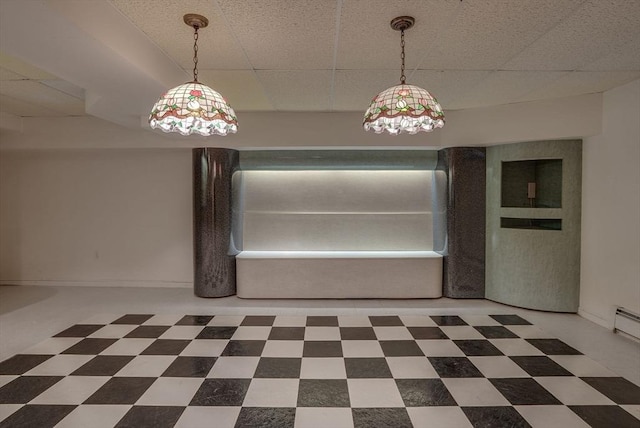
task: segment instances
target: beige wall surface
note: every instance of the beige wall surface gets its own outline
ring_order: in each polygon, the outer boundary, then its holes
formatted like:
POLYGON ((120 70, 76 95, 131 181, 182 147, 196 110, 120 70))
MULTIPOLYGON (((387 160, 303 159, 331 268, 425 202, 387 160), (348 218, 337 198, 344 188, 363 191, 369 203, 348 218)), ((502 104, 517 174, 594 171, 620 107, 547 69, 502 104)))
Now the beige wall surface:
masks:
POLYGON ((584 139, 583 152, 583 166, 582 255, 580 311, 581 315, 604 326, 613 327, 615 307, 621 306, 640 314, 640 79, 634 82, 604 93, 603 131, 600 135, 584 139))

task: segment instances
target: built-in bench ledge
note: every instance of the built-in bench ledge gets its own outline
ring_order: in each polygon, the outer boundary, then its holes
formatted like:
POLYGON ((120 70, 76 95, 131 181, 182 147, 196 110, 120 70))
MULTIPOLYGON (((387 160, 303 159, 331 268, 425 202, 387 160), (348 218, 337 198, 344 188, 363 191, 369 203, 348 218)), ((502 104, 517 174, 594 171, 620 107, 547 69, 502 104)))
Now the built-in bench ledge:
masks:
POLYGON ((442 296, 442 255, 434 251, 242 251, 236 258, 237 280, 237 295, 242 298, 354 298, 437 298, 442 296))

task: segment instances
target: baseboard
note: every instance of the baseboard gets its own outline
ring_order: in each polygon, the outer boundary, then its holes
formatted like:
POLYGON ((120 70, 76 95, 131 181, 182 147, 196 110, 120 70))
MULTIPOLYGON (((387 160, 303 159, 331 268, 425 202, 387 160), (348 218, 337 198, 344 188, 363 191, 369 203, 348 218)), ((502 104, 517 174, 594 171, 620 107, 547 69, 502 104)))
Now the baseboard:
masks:
POLYGON ((193 282, 169 281, 145 280, 0 280, 0 285, 33 286, 73 286, 96 287, 115 287, 124 288, 129 287, 154 288, 189 288, 193 287, 193 282))
POLYGON ((613 318, 610 320, 604 319, 600 317, 581 308, 578 308, 578 315, 588 320, 608 329, 613 330, 613 318))

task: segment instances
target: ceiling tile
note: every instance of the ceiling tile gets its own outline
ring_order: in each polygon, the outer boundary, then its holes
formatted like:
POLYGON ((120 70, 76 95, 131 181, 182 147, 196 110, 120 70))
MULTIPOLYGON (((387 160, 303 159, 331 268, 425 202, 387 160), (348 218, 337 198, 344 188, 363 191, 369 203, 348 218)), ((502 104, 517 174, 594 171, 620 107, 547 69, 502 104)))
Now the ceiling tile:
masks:
POLYGON ((354 111, 362 110, 363 114, 371 102, 374 96, 385 89, 399 83, 399 71, 393 70, 337 70, 335 74, 334 93, 332 109, 338 111, 354 111))
POLYGON ((61 117, 67 115, 63 112, 49 109, 39 105, 20 100, 4 95, 0 94, 0 111, 22 117, 61 117))
POLYGON ((264 90, 257 78, 255 72, 246 70, 200 70, 199 75, 199 81, 211 87, 222 94, 229 102, 236 111, 258 111, 271 110, 272 106, 266 95, 264 90))
POLYGON ((237 0, 217 0, 226 20, 242 46, 253 68, 269 70, 332 69, 335 40, 336 10, 336 2, 325 0, 280 0, 241 2, 237 0))
POLYGON ((83 101, 35 81, 25 80, 20 81, 4 81, 0 87, 0 93, 15 99, 65 113, 69 115, 85 115, 85 106, 83 101))
POLYGON ((583 71, 640 71, 640 31, 638 31, 634 39, 625 45, 616 48, 612 48, 610 52, 599 59, 580 68, 583 71))
POLYGON ((235 39, 219 10, 213 0, 155 0, 151 1, 141 0, 112 0, 112 4, 124 14, 132 23, 138 27, 155 43, 187 71, 193 70, 193 31, 183 21, 183 16, 188 13, 195 13, 203 15, 209 19, 209 25, 199 31, 198 40, 198 67, 204 69, 248 69, 249 65, 240 46, 235 39))
POLYGON ((258 78, 267 95, 276 110, 285 111, 329 111, 329 95, 331 84, 332 71, 324 70, 287 71, 271 70, 257 71, 258 78))
POLYGON ((343 2, 337 56, 337 69, 400 69, 400 33, 390 27, 391 20, 398 16, 409 15, 414 17, 416 21, 414 27, 405 32, 406 68, 415 68, 426 53, 430 51, 433 45, 443 34, 452 18, 461 6, 458 1, 410 0, 395 1, 381 0, 350 0, 343 2))
POLYGON ((640 16, 640 1, 632 0, 591 0, 586 2, 576 12, 541 37, 526 49, 504 65, 503 69, 514 70, 575 70, 609 55, 612 50, 626 45, 633 40, 638 40, 640 16))
POLYGON ((616 72, 588 72, 579 71, 575 72, 570 72, 558 79, 528 93, 521 97, 520 101, 529 101, 581 95, 581 94, 602 92, 624 84, 636 79, 640 78, 640 71, 616 72))
POLYGON ((485 78, 455 101, 449 108, 455 109, 480 107, 510 103, 518 100, 526 94, 564 76, 568 72, 540 72, 518 71, 498 71, 491 73, 485 78))
POLYGON ((458 99, 464 99, 469 91, 475 89, 482 80, 489 76, 491 72, 487 71, 453 70, 437 71, 417 70, 408 76, 407 82, 411 83, 426 89, 437 99, 445 110, 454 108, 458 99))

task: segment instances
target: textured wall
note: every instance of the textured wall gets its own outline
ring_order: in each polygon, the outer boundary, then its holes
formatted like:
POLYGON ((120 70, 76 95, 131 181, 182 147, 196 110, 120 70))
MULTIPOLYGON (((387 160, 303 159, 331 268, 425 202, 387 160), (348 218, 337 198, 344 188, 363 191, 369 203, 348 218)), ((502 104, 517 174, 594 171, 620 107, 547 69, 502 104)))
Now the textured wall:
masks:
POLYGON ((576 140, 530 142, 489 147, 487 151, 487 201, 486 298, 503 303, 534 309, 564 312, 575 312, 578 308, 580 273, 581 171, 581 140, 576 140), (535 159, 562 159, 562 199, 561 208, 501 207, 501 190, 502 162, 535 159), (500 228, 500 217, 535 219, 562 219, 562 230, 500 228))
POLYGON ((193 205, 194 279, 194 292, 199 297, 221 297, 236 294, 236 284, 235 256, 238 252, 234 246, 231 238, 232 234, 232 176, 238 167, 239 159, 238 152, 234 150, 213 148, 195 148, 193 152, 193 205))
POLYGON ((485 292, 485 148, 456 147, 440 150, 438 168, 447 171, 448 176, 447 229, 447 245, 445 249, 443 289, 444 296, 455 298, 484 298, 485 292))

